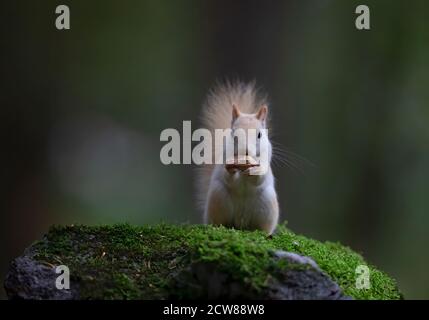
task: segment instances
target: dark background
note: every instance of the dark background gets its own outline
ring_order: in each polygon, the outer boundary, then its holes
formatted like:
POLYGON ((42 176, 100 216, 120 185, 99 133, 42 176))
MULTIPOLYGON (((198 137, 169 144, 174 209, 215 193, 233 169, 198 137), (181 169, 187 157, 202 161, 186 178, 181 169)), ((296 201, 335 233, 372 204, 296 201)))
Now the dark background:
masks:
POLYGON ((199 223, 202 218, 194 208, 192 166, 163 166, 159 160, 160 132, 166 128, 181 128, 183 120, 192 120, 196 129, 200 107, 208 90, 216 80, 226 76, 257 81, 270 95, 275 140, 312 163, 298 161, 299 170, 286 167, 275 167, 282 217, 293 231, 321 240, 339 241, 364 254, 367 259, 396 278, 406 298, 429 298, 429 233, 429 125, 429 67, 429 4, 426 0, 404 1, 346 1, 342 0, 284 1, 170 1, 2 1, 0 7, 1 47, 1 113, 2 151, 1 155, 0 280, 4 277, 9 261, 42 236, 51 224, 106 224, 115 222, 154 223, 161 221, 199 223), (55 27, 55 7, 60 4, 68 4, 71 11, 71 31, 58 31, 55 27), (371 11, 371 31, 358 31, 355 27, 355 9, 358 4, 367 4, 371 11))

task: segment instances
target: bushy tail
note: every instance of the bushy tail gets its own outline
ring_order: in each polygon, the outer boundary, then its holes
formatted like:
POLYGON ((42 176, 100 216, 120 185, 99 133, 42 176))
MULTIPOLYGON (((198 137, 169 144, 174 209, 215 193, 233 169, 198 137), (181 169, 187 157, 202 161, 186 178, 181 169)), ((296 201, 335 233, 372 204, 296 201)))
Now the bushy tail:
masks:
MULTIPOLYGON (((232 82, 226 81, 221 83, 217 83, 209 93, 202 110, 202 127, 211 130, 213 141, 214 144, 214 129, 226 129, 231 127, 232 115, 232 105, 236 104, 242 113, 256 113, 262 105, 267 104, 267 100, 265 95, 261 95, 256 88, 254 82, 249 83, 245 83, 238 81, 232 82)), ((196 179, 196 193, 198 206, 200 210, 204 210, 211 177, 214 165, 202 165, 197 168, 196 179)))

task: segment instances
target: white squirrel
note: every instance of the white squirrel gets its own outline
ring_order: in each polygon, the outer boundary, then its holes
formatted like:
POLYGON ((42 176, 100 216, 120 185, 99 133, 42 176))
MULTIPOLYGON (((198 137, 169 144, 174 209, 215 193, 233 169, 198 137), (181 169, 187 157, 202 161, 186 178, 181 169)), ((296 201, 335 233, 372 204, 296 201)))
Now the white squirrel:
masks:
POLYGON ((206 102, 203 107, 202 121, 205 128, 210 130, 214 138, 214 129, 226 129, 230 128, 234 131, 239 128, 246 130, 252 129, 257 131, 257 139, 248 139, 244 146, 245 150, 240 151, 254 159, 257 157, 257 142, 259 146, 259 152, 268 155, 268 165, 263 175, 250 174, 253 167, 242 170, 231 168, 223 164, 204 165, 197 173, 197 193, 198 199, 204 212, 204 222, 215 225, 221 225, 238 229, 249 230, 262 230, 271 235, 278 224, 279 210, 274 178, 271 168, 272 146, 267 134, 268 124, 268 108, 266 98, 259 95, 253 83, 249 84, 239 82, 233 83, 227 82, 223 84, 218 84, 209 94, 206 102))

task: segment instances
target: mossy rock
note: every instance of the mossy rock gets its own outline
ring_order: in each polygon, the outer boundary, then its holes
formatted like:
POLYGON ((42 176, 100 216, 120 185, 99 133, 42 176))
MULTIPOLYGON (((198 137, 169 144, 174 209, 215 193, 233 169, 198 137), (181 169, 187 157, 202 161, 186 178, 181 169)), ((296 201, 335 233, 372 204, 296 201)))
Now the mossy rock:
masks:
POLYGON ((31 246, 22 256, 13 261, 4 286, 10 298, 53 299, 148 299, 189 298, 238 298, 261 299, 283 298, 297 299, 343 299, 348 297, 356 299, 402 299, 394 280, 365 261, 362 256, 337 243, 327 242, 323 243, 295 234, 282 225, 271 238, 261 232, 242 231, 203 225, 178 225, 162 224, 151 226, 135 226, 122 224, 110 226, 53 226, 45 237, 31 246), (66 265, 70 271, 70 290, 56 290, 55 285, 55 268, 59 265, 66 265), (361 265, 369 267, 370 288, 360 289, 356 286, 356 268, 361 265), (303 262, 280 258, 285 254, 307 262, 303 262))

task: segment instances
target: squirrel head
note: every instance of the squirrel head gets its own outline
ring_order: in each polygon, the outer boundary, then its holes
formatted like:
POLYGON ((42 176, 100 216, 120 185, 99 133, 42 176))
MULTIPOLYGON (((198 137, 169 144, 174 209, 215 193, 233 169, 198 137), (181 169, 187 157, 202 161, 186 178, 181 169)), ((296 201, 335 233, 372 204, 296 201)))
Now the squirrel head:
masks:
POLYGON ((256 159, 265 154, 270 162, 272 150, 268 135, 268 131, 266 125, 268 113, 268 109, 267 105, 262 105, 256 113, 245 113, 241 112, 238 105, 234 104, 232 106, 232 123, 231 121, 232 136, 237 135, 238 131, 240 131, 246 135, 245 144, 236 144, 234 148, 234 154, 237 156, 242 156, 247 155, 256 159))

